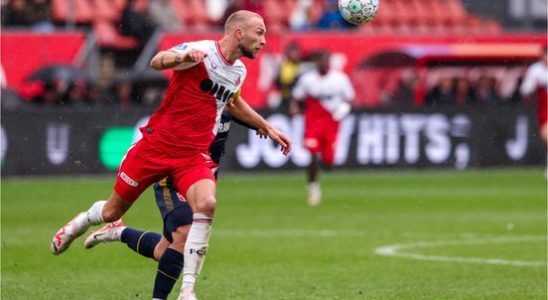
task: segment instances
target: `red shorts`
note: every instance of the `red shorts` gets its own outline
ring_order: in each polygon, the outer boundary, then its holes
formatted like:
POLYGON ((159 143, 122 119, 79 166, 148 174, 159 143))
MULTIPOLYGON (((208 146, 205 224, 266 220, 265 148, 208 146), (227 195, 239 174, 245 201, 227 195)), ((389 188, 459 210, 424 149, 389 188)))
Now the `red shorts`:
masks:
POLYGON ((123 199, 129 202, 135 201, 143 191, 155 182, 167 176, 171 176, 175 186, 180 193, 185 196, 190 186, 200 180, 205 179, 215 180, 212 169, 218 167, 207 154, 201 153, 196 151, 192 152, 182 153, 176 156, 170 155, 168 151, 162 151, 161 147, 152 144, 145 139, 141 139, 129 149, 120 166, 114 189, 123 199))
POLYGON ((330 113, 317 101, 307 99, 305 102, 305 122, 304 145, 311 153, 320 153, 325 164, 332 165, 334 161, 336 146, 337 136, 340 122, 333 119, 330 113))

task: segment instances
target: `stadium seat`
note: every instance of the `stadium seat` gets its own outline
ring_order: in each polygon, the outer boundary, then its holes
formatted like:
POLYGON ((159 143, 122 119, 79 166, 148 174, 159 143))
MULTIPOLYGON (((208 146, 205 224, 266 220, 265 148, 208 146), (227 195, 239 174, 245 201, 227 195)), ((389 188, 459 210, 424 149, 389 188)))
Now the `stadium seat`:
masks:
POLYGON ((210 24, 206 9, 205 4, 202 0, 185 0, 185 6, 190 13, 188 15, 187 23, 190 29, 198 31, 204 31, 210 29, 210 24))
MULTIPOLYGON (((91 5, 88 0, 74 0, 74 20, 76 24, 91 24, 93 20, 93 10, 91 5)), ((54 22, 59 23, 66 23, 70 21, 71 16, 70 12, 71 8, 70 5, 71 2, 64 0, 52 0, 52 18, 54 22)))
POLYGON ((281 5, 279 1, 275 0, 266 0, 263 2, 265 15, 264 14, 265 21, 268 27, 269 31, 276 32, 281 31, 286 28, 288 18, 286 13, 284 13, 284 9, 281 5))
POLYGON ((112 22, 117 22, 120 18, 121 12, 125 5, 125 3, 120 5, 121 1, 115 1, 120 4, 116 5, 114 0, 93 0, 94 15, 94 19, 106 20, 112 22))
POLYGON ((130 50, 134 49, 138 47, 138 41, 131 37, 124 36, 120 34, 115 26, 111 22, 104 20, 95 20, 93 26, 96 34, 97 42, 101 48, 111 48, 121 50, 130 50))
POLYGON ((174 10, 176 14, 177 14, 183 25, 187 25, 188 24, 191 17, 192 12, 188 6, 184 4, 182 0, 171 0, 170 3, 171 6, 174 10))

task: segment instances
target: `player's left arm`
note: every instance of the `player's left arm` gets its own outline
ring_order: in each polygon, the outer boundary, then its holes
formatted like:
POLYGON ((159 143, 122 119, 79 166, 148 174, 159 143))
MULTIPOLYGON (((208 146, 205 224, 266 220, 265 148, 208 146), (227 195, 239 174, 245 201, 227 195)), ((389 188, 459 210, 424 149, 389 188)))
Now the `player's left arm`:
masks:
POLYGON ((288 155, 291 149, 291 140, 281 132, 275 128, 269 123, 252 108, 245 101, 241 96, 236 97, 227 106, 227 108, 234 117, 256 128, 259 135, 266 135, 281 146, 281 150, 284 155, 288 155))

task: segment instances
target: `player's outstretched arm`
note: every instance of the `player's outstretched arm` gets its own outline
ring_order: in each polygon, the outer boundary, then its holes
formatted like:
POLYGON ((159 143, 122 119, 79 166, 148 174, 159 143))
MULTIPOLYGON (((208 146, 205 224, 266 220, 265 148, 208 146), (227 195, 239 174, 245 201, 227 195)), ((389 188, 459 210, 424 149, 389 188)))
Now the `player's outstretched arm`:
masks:
POLYGON ((275 128, 269 123, 252 108, 240 97, 237 98, 231 101, 227 107, 228 111, 233 114, 233 116, 246 123, 256 128, 259 133, 266 135, 281 146, 281 150, 284 155, 288 155, 291 150, 291 143, 290 139, 281 132, 275 128))
POLYGON ((183 53, 172 51, 161 51, 156 54, 151 60, 150 65, 153 69, 158 70, 163 70, 173 68, 178 66, 184 63, 197 63, 203 60, 208 55, 204 52, 196 49, 192 49, 187 52, 183 53))

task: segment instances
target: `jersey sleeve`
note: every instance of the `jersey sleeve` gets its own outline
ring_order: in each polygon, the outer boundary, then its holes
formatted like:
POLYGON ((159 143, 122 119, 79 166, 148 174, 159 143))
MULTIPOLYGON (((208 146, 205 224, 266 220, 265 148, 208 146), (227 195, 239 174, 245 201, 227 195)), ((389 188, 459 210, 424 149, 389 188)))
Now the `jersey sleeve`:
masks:
POLYGON ((299 101, 304 99, 307 95, 307 77, 305 73, 304 75, 299 78, 292 91, 292 97, 299 101))
MULTIPOLYGON (((201 48, 199 42, 189 42, 187 43, 182 43, 175 46, 169 49, 168 51, 175 52, 181 54, 185 54, 189 52, 191 50, 196 49, 201 50, 205 52, 205 48, 204 50, 202 46, 201 48)), ((175 70, 184 70, 192 67, 200 63, 192 62, 191 62, 189 63, 184 63, 180 64, 173 68, 175 70)))

